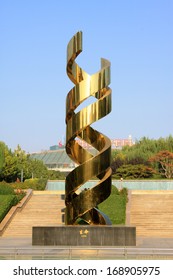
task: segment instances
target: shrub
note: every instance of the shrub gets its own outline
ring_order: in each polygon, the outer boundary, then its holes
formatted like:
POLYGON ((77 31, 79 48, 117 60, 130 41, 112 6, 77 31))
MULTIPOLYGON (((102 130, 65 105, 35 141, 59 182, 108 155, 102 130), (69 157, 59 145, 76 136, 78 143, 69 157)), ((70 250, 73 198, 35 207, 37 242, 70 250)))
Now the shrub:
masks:
POLYGON ((133 165, 131 164, 125 164, 127 165, 123 165, 116 170, 116 172, 113 176, 113 177, 118 179, 118 178, 131 179, 149 178, 151 178, 152 177, 154 172, 152 168, 149 167, 142 164, 133 165))
POLYGON ((30 188, 36 190, 44 190, 46 186, 47 180, 48 179, 39 179, 35 178, 33 179, 29 179, 25 180, 25 182, 23 183, 25 187, 26 188, 30 188))
POLYGON ((0 223, 2 220, 11 208, 13 206, 17 204, 25 195, 25 193, 20 191, 19 193, 16 193, 14 189, 11 185, 11 184, 4 182, 0 182, 0 223))
POLYGON ((120 195, 122 195, 126 196, 127 199, 128 197, 128 192, 127 188, 122 188, 120 191, 120 195))
POLYGON ((13 187, 9 184, 5 182, 0 182, 0 195, 15 194, 14 191, 13 187))
POLYGON ((0 222, 2 221, 5 216, 11 208, 13 206, 17 204, 18 203, 18 199, 16 195, 0 195, 0 222))
POLYGON ((19 182, 11 183, 11 186, 13 186, 13 188, 18 189, 27 189, 40 190, 44 190, 46 186, 47 180, 48 179, 39 179, 36 178, 32 179, 26 179, 23 183, 19 182))

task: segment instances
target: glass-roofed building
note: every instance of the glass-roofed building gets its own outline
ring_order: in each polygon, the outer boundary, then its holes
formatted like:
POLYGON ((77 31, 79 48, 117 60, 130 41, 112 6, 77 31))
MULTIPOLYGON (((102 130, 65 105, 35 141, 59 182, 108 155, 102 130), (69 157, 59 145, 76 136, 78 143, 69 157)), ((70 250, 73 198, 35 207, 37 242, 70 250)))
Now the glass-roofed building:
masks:
POLYGON ((46 165, 48 169, 52 170, 56 170, 62 172, 70 172, 75 167, 75 163, 70 159, 66 153, 65 149, 60 149, 56 150, 50 150, 42 152, 33 153, 29 156, 33 159, 41 160, 46 165))
MULTIPOLYGON (((64 146, 60 141, 58 145, 50 146, 50 150, 39 152, 33 153, 29 156, 33 159, 41 160, 46 165, 49 170, 56 170, 62 172, 67 173, 74 169, 75 167, 75 163, 70 159, 66 153, 66 151, 64 146)), ((122 147, 127 145, 131 147, 134 143, 132 140, 131 134, 127 139, 111 139, 112 149, 122 149, 122 147)), ((82 146, 86 149, 89 149, 92 154, 94 155, 98 152, 90 146, 90 145, 83 141, 78 139, 78 144, 82 146)))

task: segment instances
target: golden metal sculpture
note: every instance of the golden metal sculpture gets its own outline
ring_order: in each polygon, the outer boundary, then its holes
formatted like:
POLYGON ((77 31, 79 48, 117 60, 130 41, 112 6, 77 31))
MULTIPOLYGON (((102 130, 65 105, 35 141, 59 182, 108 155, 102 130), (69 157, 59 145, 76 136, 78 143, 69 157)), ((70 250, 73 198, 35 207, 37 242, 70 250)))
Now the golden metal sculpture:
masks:
POLYGON ((82 32, 78 32, 69 42, 67 50, 67 73, 69 78, 76 85, 70 91, 67 96, 66 103, 66 151, 68 155, 78 166, 66 177, 65 196, 66 209, 65 218, 67 225, 71 225, 78 224, 82 222, 88 224, 110 224, 110 221, 107 216, 102 213, 97 209, 97 205, 106 199, 110 195, 111 189, 111 177, 112 171, 110 167, 111 147, 111 143, 109 138, 91 127, 91 124, 107 115, 111 110, 111 90, 108 86, 110 83, 110 62, 105 59, 101 59, 101 70, 98 72, 92 75, 87 74, 75 61, 76 57, 82 52, 82 32), (80 191, 82 185, 94 177, 99 179, 99 181, 93 188, 80 191), (97 101, 80 110, 79 112, 76 112, 77 107, 90 96, 95 97, 97 101), (85 149, 77 141, 78 138, 86 142, 90 145, 98 152, 95 156, 90 149, 85 149))

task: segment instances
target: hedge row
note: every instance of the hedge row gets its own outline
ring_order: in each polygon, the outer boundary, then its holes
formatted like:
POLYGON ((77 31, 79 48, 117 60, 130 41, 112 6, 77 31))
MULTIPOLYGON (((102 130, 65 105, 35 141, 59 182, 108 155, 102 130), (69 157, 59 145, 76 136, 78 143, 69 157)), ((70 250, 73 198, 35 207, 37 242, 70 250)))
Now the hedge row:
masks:
POLYGON ((0 182, 0 195, 8 195, 6 194, 10 195, 8 194, 14 195, 15 193, 13 187, 8 183, 4 182, 0 182))
POLYGON ((9 184, 5 182, 0 182, 0 222, 2 221, 5 216, 11 208, 11 207, 16 205, 25 195, 25 193, 24 192, 16 193, 15 192, 14 188, 9 184))
POLYGON ((40 190, 44 190, 46 188, 47 180, 48 179, 39 179, 35 178, 33 179, 27 179, 23 182, 22 183, 20 182, 9 183, 3 182, 5 181, 0 182, 0 194, 14 194, 14 189, 27 189, 40 190))
POLYGON ((47 180, 48 179, 39 179, 36 178, 32 179, 26 179, 23 183, 19 182, 11 183, 9 184, 15 189, 27 189, 40 190, 44 190, 46 188, 47 180))
POLYGON ((0 195, 0 222, 2 221, 5 216, 11 208, 13 206, 17 204, 18 202, 18 200, 17 195, 13 195, 9 194, 11 195, 0 195))

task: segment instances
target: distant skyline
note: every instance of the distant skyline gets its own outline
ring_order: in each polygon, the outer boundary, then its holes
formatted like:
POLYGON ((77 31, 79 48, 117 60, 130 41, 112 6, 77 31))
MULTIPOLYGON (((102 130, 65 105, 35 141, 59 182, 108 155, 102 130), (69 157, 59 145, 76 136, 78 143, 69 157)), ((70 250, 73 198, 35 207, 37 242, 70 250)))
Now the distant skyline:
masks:
POLYGON ((68 92, 73 86, 66 74, 66 50, 68 42, 77 31, 83 31, 83 51, 77 59, 78 64, 90 74, 97 72, 100 68, 100 57, 107 58, 111 63, 112 112, 93 126, 111 138, 127 138, 131 134, 134 141, 144 137, 156 139, 173 135, 173 39, 173 1, 169 0, 124 0, 120 1, 112 0, 99 0, 82 2, 66 0, 36 1, 9 0, 0 2, 0 134, 0 141, 4 141, 12 151, 18 144, 27 152, 34 152, 49 149, 50 146, 55 145, 64 138, 66 129, 65 120, 65 101, 68 92))

